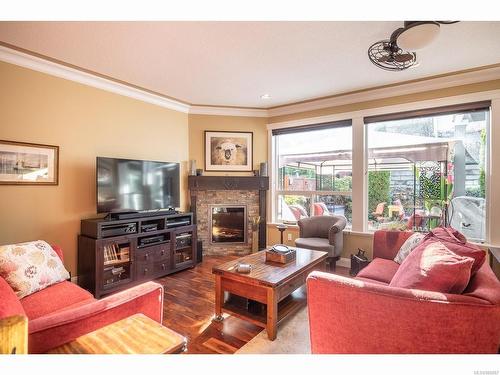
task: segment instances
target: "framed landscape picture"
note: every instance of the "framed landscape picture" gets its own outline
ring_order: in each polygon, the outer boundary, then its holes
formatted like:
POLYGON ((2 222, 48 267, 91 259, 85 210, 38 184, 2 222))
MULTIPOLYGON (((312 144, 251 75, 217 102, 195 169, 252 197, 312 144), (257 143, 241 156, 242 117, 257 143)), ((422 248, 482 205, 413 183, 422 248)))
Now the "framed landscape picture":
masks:
POLYGON ((0 184, 7 185, 58 185, 58 161, 59 147, 55 146, 17 142, 0 140, 0 184))
POLYGON ((218 131, 205 131, 205 171, 252 171, 253 167, 253 132, 240 132, 218 131))

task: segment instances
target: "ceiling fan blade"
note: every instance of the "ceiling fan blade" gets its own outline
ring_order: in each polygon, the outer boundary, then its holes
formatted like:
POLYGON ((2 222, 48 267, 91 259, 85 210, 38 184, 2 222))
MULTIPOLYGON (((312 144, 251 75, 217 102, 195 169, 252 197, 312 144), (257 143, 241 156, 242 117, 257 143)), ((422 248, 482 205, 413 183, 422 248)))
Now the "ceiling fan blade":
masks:
POLYGON ((382 63, 384 62, 388 62, 391 58, 391 56, 389 55, 384 55, 382 56, 378 58, 377 57, 377 61, 382 63))
POLYGON ((408 53, 404 53, 406 54, 398 54, 394 55, 394 60, 397 62, 403 63, 406 62, 413 60, 414 56, 415 55, 408 53))

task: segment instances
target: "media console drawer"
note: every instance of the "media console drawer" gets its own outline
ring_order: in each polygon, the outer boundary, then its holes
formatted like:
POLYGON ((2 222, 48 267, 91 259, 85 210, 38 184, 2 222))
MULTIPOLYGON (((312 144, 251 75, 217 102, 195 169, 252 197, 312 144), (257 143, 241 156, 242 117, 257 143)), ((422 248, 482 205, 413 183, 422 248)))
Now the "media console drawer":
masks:
POLYGON ((166 261, 155 262, 154 265, 154 274, 160 276, 166 273, 172 269, 170 260, 166 260, 166 261))
POLYGON ((168 244, 163 244, 158 246, 155 251, 155 260, 165 260, 170 259, 170 254, 171 250, 170 247, 170 243, 166 243, 168 244))
POLYGON ((154 265, 151 261, 146 263, 137 263, 136 266, 136 279, 138 280, 145 279, 149 279, 153 277, 154 273, 154 265))
POLYGON ((136 251, 135 258, 137 262, 144 262, 153 261, 157 248, 156 246, 146 248, 142 249, 137 249, 136 251))

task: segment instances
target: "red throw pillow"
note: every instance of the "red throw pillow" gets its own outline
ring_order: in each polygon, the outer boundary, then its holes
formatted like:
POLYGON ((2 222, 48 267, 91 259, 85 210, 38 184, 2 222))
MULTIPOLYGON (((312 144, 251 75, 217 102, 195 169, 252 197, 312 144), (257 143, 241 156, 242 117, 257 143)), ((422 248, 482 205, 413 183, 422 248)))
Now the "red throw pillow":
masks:
POLYGON ((405 259, 393 277, 389 285, 390 286, 413 289, 418 289, 446 293, 451 293, 460 294, 464 291, 468 284, 471 276, 471 269, 474 262, 473 258, 461 256, 452 252, 443 243, 437 242, 433 242, 424 247, 420 246, 411 252, 409 256, 405 259))
POLYGON ((429 243, 436 242, 441 242, 450 250, 456 254, 465 257, 470 257, 474 259, 474 263, 471 271, 471 275, 475 274, 483 264, 487 253, 477 246, 468 242, 464 235, 457 230, 451 227, 437 227, 427 234, 422 241, 419 246, 426 247, 429 243))

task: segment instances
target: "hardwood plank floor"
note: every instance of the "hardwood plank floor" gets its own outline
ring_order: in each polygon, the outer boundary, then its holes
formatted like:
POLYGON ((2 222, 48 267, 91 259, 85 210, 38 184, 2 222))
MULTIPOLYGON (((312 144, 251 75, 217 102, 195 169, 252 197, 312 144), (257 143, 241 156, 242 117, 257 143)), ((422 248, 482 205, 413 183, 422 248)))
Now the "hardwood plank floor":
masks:
MULTIPOLYGON (((163 324, 189 339, 186 354, 232 354, 258 334, 262 328, 240 319, 226 315, 224 321, 219 323, 210 321, 214 314, 214 304, 215 300, 214 289, 215 280, 211 269, 216 265, 238 258, 237 256, 204 256, 202 263, 193 268, 155 280, 164 286, 164 309, 163 324)), ((337 267, 336 273, 348 276, 348 269, 337 267)))

